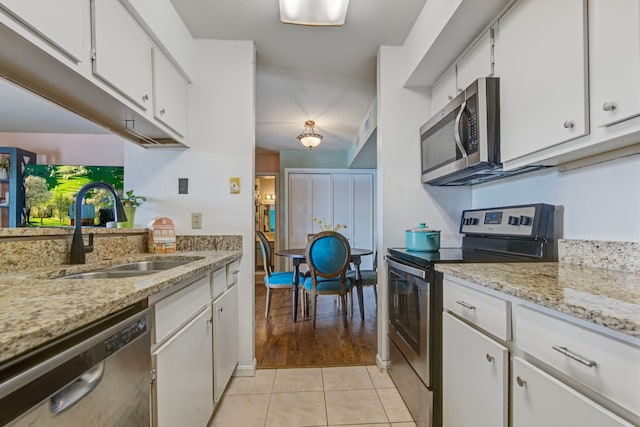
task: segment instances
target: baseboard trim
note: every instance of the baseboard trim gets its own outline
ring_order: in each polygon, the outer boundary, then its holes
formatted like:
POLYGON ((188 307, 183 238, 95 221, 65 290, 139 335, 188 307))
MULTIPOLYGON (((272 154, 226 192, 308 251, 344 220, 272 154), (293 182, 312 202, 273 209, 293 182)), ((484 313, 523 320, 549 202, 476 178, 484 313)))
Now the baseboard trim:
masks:
POLYGON ((254 377, 257 369, 257 360, 254 358, 251 365, 242 365, 238 364, 234 372, 233 376, 240 377, 254 377))
POLYGON ((389 360, 383 360, 380 355, 381 354, 377 354, 376 357, 376 364, 378 367, 380 371, 385 373, 389 371, 389 369, 391 366, 391 361, 389 360))

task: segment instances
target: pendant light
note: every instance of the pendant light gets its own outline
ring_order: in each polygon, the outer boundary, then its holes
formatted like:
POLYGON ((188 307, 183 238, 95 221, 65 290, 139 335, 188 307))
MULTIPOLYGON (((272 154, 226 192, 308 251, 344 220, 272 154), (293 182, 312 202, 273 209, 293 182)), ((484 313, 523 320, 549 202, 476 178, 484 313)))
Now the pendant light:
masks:
POLYGON ((317 133, 315 129, 315 122, 312 120, 307 120, 304 125, 304 129, 301 134, 297 136, 297 138, 301 144, 310 149, 310 150, 320 144, 323 138, 321 134, 317 133))

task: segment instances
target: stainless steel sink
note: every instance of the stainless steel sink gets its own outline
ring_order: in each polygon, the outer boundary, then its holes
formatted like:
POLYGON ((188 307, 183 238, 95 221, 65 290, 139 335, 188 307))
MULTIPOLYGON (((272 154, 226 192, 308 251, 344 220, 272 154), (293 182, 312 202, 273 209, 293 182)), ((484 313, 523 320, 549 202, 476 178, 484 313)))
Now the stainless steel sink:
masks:
POLYGON ((151 261, 143 261, 114 266, 103 269, 100 271, 133 271, 142 272, 167 270, 173 268, 192 262, 192 260, 153 260, 151 261))
POLYGON ((194 261, 196 259, 187 259, 185 260, 162 260, 142 261, 123 264, 92 271, 72 274, 60 277, 60 279, 109 279, 133 277, 148 275, 164 271, 187 264, 194 261))
POLYGON ((60 277, 62 279, 107 279, 122 278, 142 276, 152 274, 159 271, 146 270, 148 271, 112 271, 98 270, 100 271, 95 271, 80 273, 78 273, 60 277))

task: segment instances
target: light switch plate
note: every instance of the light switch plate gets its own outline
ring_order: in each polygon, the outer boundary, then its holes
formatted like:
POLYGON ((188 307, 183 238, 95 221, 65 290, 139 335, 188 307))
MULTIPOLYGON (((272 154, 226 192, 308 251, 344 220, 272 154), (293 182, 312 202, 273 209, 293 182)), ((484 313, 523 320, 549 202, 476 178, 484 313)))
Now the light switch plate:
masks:
POLYGON ((178 194, 188 194, 188 178, 178 178, 178 194))
POLYGON ((191 213, 191 223, 192 229, 201 229, 202 227, 202 213, 198 212, 195 212, 191 213))

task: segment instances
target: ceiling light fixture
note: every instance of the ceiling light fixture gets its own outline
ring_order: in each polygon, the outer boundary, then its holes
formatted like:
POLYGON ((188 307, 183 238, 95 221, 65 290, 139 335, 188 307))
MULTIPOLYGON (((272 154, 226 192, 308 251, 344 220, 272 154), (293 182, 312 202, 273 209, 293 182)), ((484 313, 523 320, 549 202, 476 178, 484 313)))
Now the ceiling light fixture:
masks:
POLYGON ((307 120, 304 125, 304 129, 301 134, 296 137, 303 145, 311 150, 313 148, 320 144, 323 138, 323 136, 317 133, 315 129, 315 122, 312 120, 307 120))
POLYGON ((349 0, 279 0, 280 10, 280 18, 283 23, 313 26, 340 26, 344 25, 349 0))

